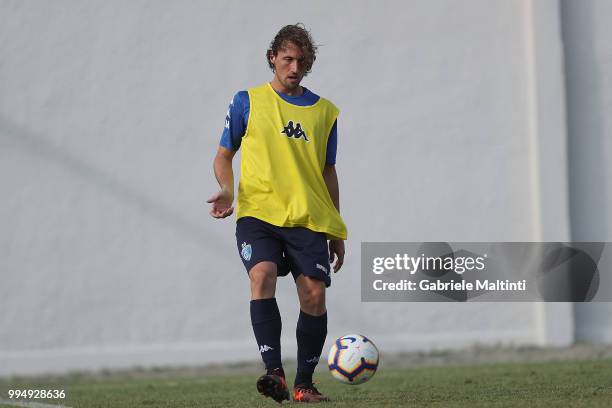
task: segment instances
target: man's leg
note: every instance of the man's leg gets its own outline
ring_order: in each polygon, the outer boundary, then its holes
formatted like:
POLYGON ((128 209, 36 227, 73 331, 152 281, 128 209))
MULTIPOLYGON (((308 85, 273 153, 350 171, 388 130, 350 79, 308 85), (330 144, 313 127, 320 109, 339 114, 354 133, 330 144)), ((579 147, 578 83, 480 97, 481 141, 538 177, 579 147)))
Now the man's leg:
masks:
POLYGON ((249 272, 251 291, 250 311, 252 324, 257 343, 263 360, 268 373, 277 368, 282 368, 281 355, 280 338, 282 326, 280 313, 276 302, 275 295, 277 276, 277 265, 273 262, 266 261, 260 262, 253 266, 249 272))
POLYGON ((280 403, 284 400, 289 400, 289 395, 281 360, 281 346, 280 339, 282 326, 280 313, 275 298, 275 292, 277 277, 277 266, 275 262, 263 261, 252 267, 249 273, 251 288, 251 297, 250 308, 252 325, 259 349, 266 368, 266 375, 261 376, 257 382, 257 388, 260 393, 271 398, 280 403))
POLYGON ((328 400, 317 392, 312 385, 312 377, 316 366, 320 358, 327 334, 327 316, 325 304, 325 294, 326 284, 322 281, 302 274, 297 277, 296 284, 301 309, 297 324, 296 334, 298 349, 298 365, 295 383, 294 399, 299 400, 300 385, 306 385, 306 390, 314 389, 315 393, 305 397, 314 400, 309 402, 328 400))
POLYGON ((249 276, 251 292, 250 312, 253 330, 261 357, 266 367, 266 374, 257 379, 257 388, 260 393, 270 397, 279 402, 290 399, 285 380, 281 362, 281 349, 280 338, 282 325, 281 318, 275 297, 275 293, 277 277, 277 265, 284 265, 282 245, 271 225, 252 217, 239 218, 236 227, 236 240, 238 252, 249 276))
POLYGON ((327 333, 327 314, 325 302, 325 290, 331 285, 328 245, 325 234, 300 227, 283 229, 281 233, 283 238, 284 244, 283 250, 291 267, 291 273, 295 279, 300 306, 300 313, 297 324, 296 333, 298 352, 297 371, 293 393, 293 400, 301 402, 315 402, 328 401, 329 399, 321 394, 314 386, 312 380, 314 370, 321 355, 327 333))

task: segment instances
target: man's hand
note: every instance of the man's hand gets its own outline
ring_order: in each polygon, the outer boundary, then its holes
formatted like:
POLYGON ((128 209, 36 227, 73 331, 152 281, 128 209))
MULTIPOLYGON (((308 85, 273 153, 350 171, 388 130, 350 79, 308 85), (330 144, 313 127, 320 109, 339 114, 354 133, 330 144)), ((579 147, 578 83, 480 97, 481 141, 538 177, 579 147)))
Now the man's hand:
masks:
POLYGON ((334 273, 338 272, 342 266, 344 261, 345 249, 344 240, 329 240, 329 260, 331 265, 334 261, 334 260, 337 255, 337 260, 333 267, 334 273))
POLYGON ((221 189, 206 201, 211 204, 210 215, 215 218, 225 218, 229 216, 233 213, 234 209, 232 205, 234 197, 232 160, 236 152, 219 145, 219 147, 213 163, 214 174, 221 188, 221 189))
POLYGON ((234 209, 232 206, 233 200, 233 194, 232 192, 222 189, 209 198, 206 203, 211 203, 210 215, 215 218, 225 218, 229 216, 233 213, 234 209))

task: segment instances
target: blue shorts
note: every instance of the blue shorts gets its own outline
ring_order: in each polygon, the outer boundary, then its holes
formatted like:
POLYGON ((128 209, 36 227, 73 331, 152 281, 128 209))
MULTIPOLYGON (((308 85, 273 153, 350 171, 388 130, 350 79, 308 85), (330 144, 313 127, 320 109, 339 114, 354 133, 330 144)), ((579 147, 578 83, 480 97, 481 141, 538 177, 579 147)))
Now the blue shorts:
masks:
POLYGON ((277 276, 284 276, 291 272, 295 280, 301 274, 324 282, 327 288, 331 285, 329 257, 326 235, 320 232, 316 232, 302 227, 279 227, 252 217, 243 217, 237 220, 236 229, 236 237, 239 254, 248 273, 253 266, 262 261, 269 261, 277 264, 277 276))

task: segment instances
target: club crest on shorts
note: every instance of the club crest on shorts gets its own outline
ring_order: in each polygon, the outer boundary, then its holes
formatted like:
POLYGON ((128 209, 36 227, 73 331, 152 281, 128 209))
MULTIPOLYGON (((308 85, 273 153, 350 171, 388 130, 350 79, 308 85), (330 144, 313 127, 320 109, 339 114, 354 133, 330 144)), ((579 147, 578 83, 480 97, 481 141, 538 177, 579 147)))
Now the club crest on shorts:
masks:
POLYGON ((246 242, 243 242, 242 245, 241 254, 242 258, 246 261, 250 261, 250 260, 252 256, 252 248, 250 244, 246 244, 246 242))

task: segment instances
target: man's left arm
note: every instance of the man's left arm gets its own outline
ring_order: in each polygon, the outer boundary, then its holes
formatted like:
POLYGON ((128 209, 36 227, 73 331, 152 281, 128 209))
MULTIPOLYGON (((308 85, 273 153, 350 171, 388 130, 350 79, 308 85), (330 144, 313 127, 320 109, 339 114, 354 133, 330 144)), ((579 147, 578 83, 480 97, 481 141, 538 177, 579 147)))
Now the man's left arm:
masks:
MULTIPOLYGON (((323 170, 323 177, 333 203, 337 210, 340 211, 339 198, 339 185, 335 165, 326 164, 323 170)), ((344 259, 345 251, 344 240, 329 240, 329 256, 330 263, 333 263, 336 256, 337 256, 337 261, 333 267, 335 273, 342 267, 344 259)))

